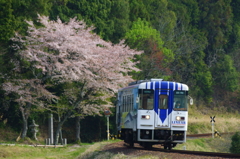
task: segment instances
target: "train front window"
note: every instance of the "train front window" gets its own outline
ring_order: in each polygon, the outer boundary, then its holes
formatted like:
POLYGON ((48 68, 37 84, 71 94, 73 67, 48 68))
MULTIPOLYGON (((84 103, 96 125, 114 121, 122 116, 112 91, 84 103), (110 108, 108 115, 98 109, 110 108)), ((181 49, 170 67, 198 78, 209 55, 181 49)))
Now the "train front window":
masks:
POLYGON ((139 109, 146 109, 150 110, 148 109, 153 109, 154 101, 154 90, 144 89, 140 89, 139 92, 139 109))
POLYGON ((187 102, 187 91, 174 91, 174 110, 181 111, 187 111, 188 107, 187 102))
POLYGON ((159 104, 158 108, 161 109, 168 109, 168 96, 166 95, 160 95, 159 98, 159 104))

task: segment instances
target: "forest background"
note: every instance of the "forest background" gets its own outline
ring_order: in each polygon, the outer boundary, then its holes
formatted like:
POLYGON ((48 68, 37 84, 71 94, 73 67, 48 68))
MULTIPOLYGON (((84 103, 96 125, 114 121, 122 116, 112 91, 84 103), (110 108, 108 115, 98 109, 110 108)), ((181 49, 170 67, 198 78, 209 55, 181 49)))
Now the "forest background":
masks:
MULTIPOLYGON (((18 102, 21 95, 14 93, 6 94, 6 89, 3 87, 6 82, 18 79, 32 79, 39 70, 32 71, 32 63, 25 61, 18 56, 11 47, 14 44, 12 38, 16 32, 22 35, 27 35, 28 23, 24 20, 33 21, 39 27, 43 27, 37 23, 38 15, 43 15, 48 16, 50 20, 55 21, 59 18, 63 22, 69 22, 70 18, 76 17, 77 20, 84 20, 88 26, 95 26, 94 32, 104 40, 116 44, 125 38, 125 44, 134 50, 144 51, 143 54, 135 56, 135 61, 139 61, 137 67, 142 70, 130 72, 135 80, 158 78, 185 83, 189 86, 191 95, 197 108, 203 105, 211 109, 217 109, 223 107, 229 112, 234 112, 239 109, 239 99, 240 45, 240 0, 0 0, 0 86, 0 128, 10 127, 17 132, 22 132, 24 125, 24 115, 28 114, 26 119, 29 126, 34 119, 42 133, 46 133, 47 131, 49 112, 53 113, 55 126, 60 123, 59 112, 48 109, 39 109, 36 103, 27 104, 23 107, 18 102), (21 66, 21 72, 15 70, 13 62, 17 60, 19 61, 18 65, 21 66), (23 113, 23 109, 28 111, 23 113)), ((85 113, 79 112, 79 109, 75 109, 62 126, 62 135, 71 142, 78 141, 97 141, 106 138, 106 120, 101 109, 97 112, 85 113), (76 135, 76 128, 81 126, 81 134, 76 135)), ((43 82, 48 84, 47 90, 55 95, 61 102, 57 104, 51 103, 55 110, 59 107, 69 107, 71 108, 66 94, 60 92, 67 88, 81 88, 83 82, 67 82, 57 85, 52 86, 51 80, 46 80, 43 82)), ((115 124, 114 107, 110 109, 113 113, 110 117, 110 132, 115 133, 115 124)), ((100 100, 90 102, 87 98, 87 102, 99 105, 104 105, 106 101, 100 100)), ((107 100, 114 105, 115 97, 113 96, 107 100)), ((29 136, 29 130, 26 135, 21 137, 29 136)), ((95 93, 95 97, 102 95, 95 93)), ((27 88, 31 91, 34 88, 27 88)), ((87 105, 84 109, 88 109, 87 105)), ((43 99, 38 98, 39 101, 43 99)))

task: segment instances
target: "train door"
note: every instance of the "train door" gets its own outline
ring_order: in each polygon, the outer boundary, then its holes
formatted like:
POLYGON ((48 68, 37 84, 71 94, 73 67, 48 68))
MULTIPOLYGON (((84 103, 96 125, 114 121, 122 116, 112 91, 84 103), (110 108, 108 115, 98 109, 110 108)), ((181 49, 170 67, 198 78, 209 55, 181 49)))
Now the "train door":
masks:
POLYGON ((170 128, 171 123, 170 120, 171 118, 169 114, 171 113, 172 107, 170 103, 171 103, 171 99, 169 94, 169 90, 160 89, 155 91, 155 113, 155 127, 158 128, 170 128))

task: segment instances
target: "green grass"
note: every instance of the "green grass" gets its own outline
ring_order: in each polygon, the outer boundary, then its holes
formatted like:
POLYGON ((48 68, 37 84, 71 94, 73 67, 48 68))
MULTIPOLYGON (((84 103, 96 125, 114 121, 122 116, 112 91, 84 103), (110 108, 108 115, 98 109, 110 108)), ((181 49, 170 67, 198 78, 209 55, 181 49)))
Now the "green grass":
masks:
POLYGON ((220 132, 220 133, 227 132, 237 132, 240 125, 240 114, 238 114, 236 110, 236 112, 229 113, 226 109, 228 108, 220 108, 217 110, 208 109, 207 107, 201 108, 203 109, 192 106, 191 107, 189 110, 188 127, 188 134, 193 134, 210 133, 212 132, 212 128, 210 116, 215 116, 215 118, 214 129, 220 132))
MULTIPOLYGON (((118 154, 114 154, 107 152, 102 152, 101 147, 112 142, 120 141, 119 140, 99 142, 95 143, 83 143, 80 145, 74 145, 68 144, 68 147, 56 148, 45 148, 41 147, 21 146, 20 144, 35 144, 31 139, 27 139, 23 141, 16 142, 16 138, 20 135, 9 128, 1 126, 4 129, 0 129, 0 143, 16 144, 20 145, 12 146, 8 146, 0 145, 0 158, 17 159, 28 159, 32 158, 37 159, 93 159, 91 158, 100 159, 104 158, 113 159, 126 159, 130 157, 120 153, 118 154)), ((235 132, 239 131, 240 121, 240 116, 237 112, 229 113, 223 108, 219 109, 218 111, 204 108, 202 111, 197 111, 201 109, 193 106, 189 109, 188 128, 188 134, 192 134, 211 133, 212 129, 210 121, 210 116, 216 116, 214 125, 216 130, 221 133, 226 132, 235 132)), ((198 151, 220 152, 224 152, 229 153, 229 149, 231 144, 231 135, 225 135, 221 138, 212 138, 192 139, 188 139, 186 143, 182 144, 178 144, 174 149, 182 149, 198 151)), ((154 159, 157 157, 151 156, 150 154, 139 157, 131 157, 131 159, 143 159, 145 158, 154 159)), ((41 144, 43 144, 44 140, 42 140, 41 144)))
POLYGON ((80 153, 85 151, 86 149, 86 147, 77 148, 79 150, 77 151, 76 152, 76 148, 68 147, 60 148, 45 148, 39 147, 21 146, 0 146, 0 158, 16 159, 25 159, 36 158, 43 159, 41 158, 48 159, 61 159, 74 158, 80 155, 80 153))
POLYGON ((102 146, 110 143, 120 141, 118 140, 111 141, 113 140, 106 142, 107 141, 95 143, 88 144, 90 143, 82 143, 81 146, 76 144, 74 145, 69 145, 65 147, 60 147, 56 148, 50 147, 43 148, 45 147, 35 147, 27 145, 18 145, 18 144, 14 146, 0 145, 0 158, 17 159, 33 159, 31 158, 38 159, 67 159, 84 158, 82 157, 87 156, 90 154, 97 152, 102 146))
POLYGON ((187 149, 185 150, 200 151, 211 152, 215 152, 230 153, 229 149, 231 145, 231 135, 223 135, 221 138, 217 137, 213 138, 211 137, 207 138, 195 139, 188 139, 186 143, 180 144, 179 144, 173 149, 177 149, 182 150, 185 148, 187 149))
MULTIPOLYGON (((222 152, 229 153, 229 149, 231 144, 231 135, 225 135, 221 138, 217 137, 213 138, 209 137, 210 138, 192 139, 188 139, 186 143, 182 144, 178 144, 174 149, 176 149, 183 150, 183 149, 196 151, 215 152, 222 152)), ((120 154, 114 154, 107 152, 103 152, 99 149, 102 145, 104 143, 96 143, 89 151, 82 154, 77 158, 80 159, 100 159, 104 158, 113 159, 146 159, 144 158, 151 159, 156 159, 160 157, 158 156, 154 156, 150 154, 147 154, 140 157, 139 156, 135 157, 130 156, 119 153, 120 154)), ((165 156, 160 156, 163 158, 170 159, 167 155, 165 156)))
MULTIPOLYGON (((12 146, 8 146, 0 145, 0 158, 17 159, 28 159, 32 158, 37 159, 94 159, 100 159, 104 158, 113 159, 143 159, 147 158, 152 159, 157 159, 157 157, 150 154, 147 154, 140 157, 130 157, 125 155, 121 153, 117 154, 113 154, 109 152, 104 152, 100 150, 104 145, 119 141, 121 140, 109 140, 111 141, 106 141, 94 143, 88 144, 90 143, 84 143, 80 145, 68 145, 67 147, 55 148, 46 148, 40 147, 24 146, 18 145, 12 146)), ((186 150, 200 151, 217 152, 224 152, 229 153, 229 150, 231 142, 231 135, 225 135, 221 138, 211 138, 192 139, 188 139, 186 143, 182 144, 178 144, 174 149, 182 149, 186 148, 186 150)))

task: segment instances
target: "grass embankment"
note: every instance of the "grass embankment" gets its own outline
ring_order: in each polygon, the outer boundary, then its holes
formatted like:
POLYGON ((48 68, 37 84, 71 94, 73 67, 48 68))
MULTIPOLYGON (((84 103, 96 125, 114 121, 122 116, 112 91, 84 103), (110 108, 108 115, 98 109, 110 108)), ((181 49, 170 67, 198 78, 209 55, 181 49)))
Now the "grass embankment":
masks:
POLYGON ((195 106, 191 106, 189 110, 188 129, 188 134, 197 134, 208 133, 212 133, 212 125, 210 116, 215 116, 214 129, 221 133, 234 132, 240 131, 239 129, 240 125, 240 114, 236 111, 232 111, 230 114, 226 107, 221 107, 214 109, 209 109, 205 107, 203 108, 196 108, 195 106))
MULTIPOLYGON (((118 140, 110 141, 100 142, 89 144, 82 144, 81 146, 77 145, 68 145, 67 147, 57 148, 50 148, 36 147, 16 145, 17 146, 8 146, 0 145, 0 158, 17 159, 28 159, 32 158, 37 159, 101 159, 105 158, 112 159, 142 159, 146 158, 153 159, 159 158, 155 156, 141 156, 141 158, 128 156, 121 153, 117 154, 113 154, 108 152, 101 151, 101 149, 104 145, 120 141, 118 140)), ((192 139, 188 139, 186 143, 177 145, 174 149, 181 149, 185 148, 187 150, 201 151, 216 152, 224 152, 228 153, 231 143, 231 135, 225 135, 221 138, 212 138, 192 139)))
MULTIPOLYGON (((93 159, 100 159, 104 158, 113 159, 126 159, 130 157, 123 154, 113 154, 106 152, 100 151, 100 148, 109 143, 119 141, 118 139, 114 141, 104 142, 100 142, 92 144, 74 145, 68 145, 67 147, 59 148, 46 148, 40 147, 22 146, 18 145, 14 146, 8 146, 0 145, 0 158, 17 159, 28 159, 32 158, 43 159, 93 159)), ((212 126, 210 122, 210 116, 215 116, 215 121, 214 125, 216 130, 221 133, 228 132, 239 132, 240 120, 240 115, 236 111, 232 113, 226 113, 227 111, 223 108, 216 110, 208 110, 205 108, 202 109, 191 106, 189 111, 188 130, 188 134, 212 133, 212 126)), ((231 135, 223 135, 222 138, 212 138, 192 139, 188 139, 186 143, 177 145, 174 149, 182 149, 198 151, 220 152, 224 152, 228 153, 231 145, 231 135)), ((5 129, 0 131, 0 142, 15 144, 17 134, 12 132, 10 129, 5 129)), ((142 158, 156 159, 154 156, 143 156, 142 158)))
MULTIPOLYGON (((97 156, 105 158, 101 155, 108 155, 107 153, 101 153, 98 151, 102 146, 113 142, 117 142, 117 139, 116 141, 102 142, 94 143, 90 144, 74 145, 69 145, 66 147, 51 148, 45 147, 47 148, 41 147, 35 147, 27 145, 0 145, 0 158, 17 159, 67 159, 74 159, 78 158, 80 159, 87 158, 92 159, 92 157, 97 156)), ((115 155, 109 153, 109 155, 113 156, 115 155)))
POLYGON ((231 152, 229 150, 231 146, 231 139, 232 135, 228 135, 230 134, 226 135, 222 135, 222 137, 221 138, 217 137, 211 138, 212 137, 207 138, 195 139, 187 139, 187 142, 183 144, 178 144, 174 149, 184 150, 184 149, 188 150, 197 151, 214 152, 229 153, 231 152))
POLYGON ((75 158, 80 155, 80 154, 86 150, 86 147, 77 148, 77 150, 76 152, 76 148, 72 147, 56 148, 44 148, 40 147, 22 146, 18 145, 12 146, 7 146, 1 145, 0 148, 0 158, 17 159, 30 159, 34 158, 41 159, 60 159, 75 158))

